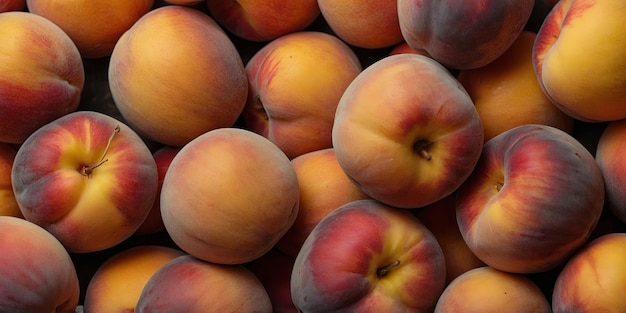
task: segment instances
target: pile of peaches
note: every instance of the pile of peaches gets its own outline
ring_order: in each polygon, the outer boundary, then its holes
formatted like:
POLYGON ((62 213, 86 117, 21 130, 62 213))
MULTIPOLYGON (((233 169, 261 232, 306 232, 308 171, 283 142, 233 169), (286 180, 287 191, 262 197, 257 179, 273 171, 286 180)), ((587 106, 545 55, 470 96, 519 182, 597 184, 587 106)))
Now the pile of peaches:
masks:
POLYGON ((215 312, 621 312, 626 306, 626 77, 626 0, 343 0, 117 0, 105 1, 51 0, 0 0, 0 313, 215 312))

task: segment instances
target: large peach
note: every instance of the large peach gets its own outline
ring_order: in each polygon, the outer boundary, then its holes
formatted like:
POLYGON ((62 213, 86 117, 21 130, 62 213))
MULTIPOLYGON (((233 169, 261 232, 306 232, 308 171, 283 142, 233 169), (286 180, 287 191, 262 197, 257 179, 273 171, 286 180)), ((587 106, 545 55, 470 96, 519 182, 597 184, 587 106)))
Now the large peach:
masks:
POLYGON ((438 300, 434 313, 449 313, 454 312, 477 313, 523 312, 544 313, 551 313, 550 303, 539 287, 530 278, 523 275, 501 271, 488 266, 482 266, 461 274, 448 285, 438 300))
POLYGON ((623 29, 626 22, 626 3, 621 0, 564 0, 556 3, 544 20, 538 32, 533 52, 533 60, 538 81, 546 94, 559 108, 576 119, 593 122, 626 119, 626 58, 624 53, 626 46, 623 29))
POLYGON ((209 262, 229 264, 241 264, 257 258, 269 251, 292 225, 297 215, 299 198, 298 181, 293 165, 283 152, 266 138, 248 130, 237 128, 223 128, 210 131, 196 138, 182 148, 172 161, 164 179, 161 194, 161 213, 166 230, 177 245, 190 254, 209 262))
POLYGON ((297 255, 302 245, 314 227, 329 213, 344 204, 357 200, 369 198, 345 173, 338 163, 334 149, 328 148, 303 154, 291 160, 297 176, 300 196, 298 214, 293 224, 281 238, 276 246, 282 252, 293 257, 297 255))
POLYGON ((89 281, 84 297, 84 312, 92 312, 125 313, 134 311, 143 289, 148 281, 156 271, 170 261, 186 254, 180 250, 164 246, 146 245, 141 245, 125 249, 113 255, 101 264, 89 281))
POLYGON ((0 216, 6 216, 23 217, 16 200, 15 197, 12 186, 11 177, 12 168, 17 151, 12 145, 0 142, 0 216))
POLYGON ((474 102, 482 121, 485 141, 504 131, 514 127, 526 124, 542 124, 556 127, 569 133, 573 131, 574 119, 555 106, 545 94, 538 83, 534 70, 532 59, 532 53, 536 34, 525 30, 502 55, 485 66, 475 69, 460 71, 457 78, 465 88, 474 102))
POLYGON ((146 143, 126 124, 110 116, 95 111, 78 111, 66 115, 47 124, 30 135, 17 152, 12 169, 12 183, 18 205, 25 218, 43 227, 57 237, 70 252, 91 252, 106 249, 118 244, 132 235, 145 219, 156 198, 158 181, 156 164, 146 143))
POLYGON ((480 118, 470 97, 462 86, 448 70, 431 58, 417 54, 397 54, 382 58, 362 71, 347 88, 338 104, 332 134, 333 144, 338 162, 349 177, 355 181, 370 197, 394 206, 405 208, 417 208, 437 201, 453 193, 471 173, 480 155, 483 142, 483 130, 480 118))
POLYGON ((272 313, 272 304, 265 288, 255 274, 242 265, 229 265, 206 262, 189 255, 184 255, 171 260, 154 273, 144 287, 137 304, 135 312, 140 313, 160 312, 164 313, 193 312, 211 313, 234 312, 249 312, 272 313))
POLYGON ((595 153, 596 160, 605 180, 606 198, 606 206, 622 223, 626 223, 626 161, 624 158, 626 151, 626 120, 620 120, 607 123, 598 140, 595 153))
POLYGON ((461 234, 457 223, 455 207, 456 201, 456 192, 446 197, 429 205, 416 209, 414 212, 419 219, 433 234, 441 247, 444 254, 446 265, 446 283, 449 283, 460 275, 472 269, 486 265, 468 247, 461 234))
POLYGON ((248 99, 242 115, 246 128, 267 137, 286 153, 289 158, 293 158, 304 153, 332 147, 331 133, 337 104, 343 93, 352 80, 361 72, 362 68, 356 53, 347 45, 335 36, 317 31, 303 31, 282 36, 270 42, 255 53, 246 65, 246 71, 250 82, 248 99))
POLYGON ((626 299, 621 291, 626 289, 626 273, 623 266, 626 261, 626 233, 611 233, 599 237, 588 243, 568 261, 557 277, 552 294, 552 307, 554 313, 579 312, 622 312, 626 305, 626 299))
POLYGON ((578 140, 567 133, 551 126, 527 124, 507 130, 486 142, 478 164, 472 174, 457 191, 457 221, 461 232, 470 249, 489 266, 505 271, 519 273, 537 273, 552 269, 562 264, 580 247, 586 242, 598 222, 604 207, 605 190, 602 174, 592 155, 578 140))
POLYGON ((119 40, 112 53, 108 71, 111 93, 117 107, 124 118, 137 132, 149 139, 168 145, 181 146, 208 130, 234 125, 244 107, 247 96, 248 83, 242 60, 232 41, 210 16, 194 8, 176 5, 168 5, 153 10, 141 17, 119 40))
POLYGON ((41 312, 74 313, 79 301, 80 288, 77 273, 71 258, 67 251, 59 241, 47 231, 35 224, 18 217, 6 216, 0 216, 0 271, 0 312, 41 312))
POLYGON ((400 43, 403 39, 398 19, 397 4, 397 0, 386 0, 382 1, 366 0, 349 1, 317 0, 320 11, 326 22, 330 27, 334 34, 351 45, 362 48, 372 49, 388 47, 400 43))
POLYGON ((431 312, 445 286, 445 262, 442 250, 433 234, 413 215, 407 210, 392 207, 371 199, 352 201, 343 205, 329 214, 313 229, 296 258, 291 278, 291 293, 294 304, 302 312, 431 312))
POLYGON ((59 26, 74 42, 83 57, 88 58, 95 58, 106 57, 110 55, 116 43, 124 32, 128 30, 139 18, 152 9, 154 0, 137 0, 129 1, 125 0, 109 1, 90 1, 86 2, 81 0, 27 0, 27 5, 30 12, 45 17, 59 26))
POLYGON ((0 14, 0 113, 0 142, 21 143, 34 131, 45 124, 68 113, 75 111, 78 107, 85 79, 85 73, 80 53, 70 38, 63 30, 46 18, 27 12, 13 11, 0 14))
POLYGON ((447 67, 455 69, 469 69, 482 67, 493 61, 508 49, 522 31, 531 15, 535 0, 498 0, 476 1, 440 0, 398 0, 398 18, 403 37, 409 46, 418 51, 423 51, 427 54, 447 67))
POLYGON ((270 41, 287 34, 302 31, 308 27, 316 20, 320 13, 317 0, 206 0, 209 12, 214 19, 224 28, 235 35, 246 40, 262 42, 270 41))

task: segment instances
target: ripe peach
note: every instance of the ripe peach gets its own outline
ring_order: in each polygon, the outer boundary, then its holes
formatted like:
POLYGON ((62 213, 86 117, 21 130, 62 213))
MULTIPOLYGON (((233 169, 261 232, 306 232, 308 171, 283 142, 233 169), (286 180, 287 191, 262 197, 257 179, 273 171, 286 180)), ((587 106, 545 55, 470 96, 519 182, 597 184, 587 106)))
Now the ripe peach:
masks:
POLYGON ((133 312, 136 306, 142 291, 148 281, 154 273, 168 262, 177 257, 185 255, 185 253, 177 249, 161 246, 141 245, 125 249, 115 254, 101 264, 89 281, 84 297, 84 312, 101 312, 118 313, 133 312))
POLYGON ((496 0, 478 1, 436 0, 425 1, 421 0, 398 0, 398 19, 404 40, 415 50, 422 51, 448 68, 463 70, 482 67, 493 61, 508 49, 522 31, 531 15, 535 0, 496 0))
POLYGON ((144 15, 120 38, 112 53, 108 71, 111 93, 116 105, 125 120, 139 133, 147 138, 167 145, 181 146, 208 130, 231 126, 235 123, 244 107, 247 95, 248 85, 243 62, 232 41, 210 16, 194 8, 176 5, 167 5, 151 11, 144 15))
POLYGON ((307 152, 328 148, 332 146, 331 134, 337 105, 343 93, 352 80, 361 72, 362 68, 358 57, 350 47, 335 36, 317 31, 303 31, 282 36, 270 42, 253 55, 245 67, 250 82, 248 99, 242 115, 246 128, 264 136, 281 148, 290 159, 307 152))
POLYGON ((59 241, 47 231, 35 224, 20 218, 8 216, 0 216, 0 252, 0 295, 0 312, 41 312, 74 313, 78 304, 80 291, 77 273, 71 258, 67 251, 59 241))
POLYGON ((599 237, 588 243, 572 257, 558 275, 554 287, 552 295, 552 307, 554 313, 579 312, 621 312, 626 306, 626 299, 621 291, 626 289, 626 272, 623 266, 626 261, 626 233, 611 233, 599 237))
POLYGON ((206 262, 189 255, 184 255, 171 260, 154 273, 144 287, 134 312, 138 313, 161 312, 200 312, 207 313, 242 312, 272 313, 272 304, 264 287, 257 277, 247 268, 242 265, 229 265, 206 262))
POLYGON ((304 30, 314 22, 320 13, 317 0, 206 0, 209 12, 214 19, 224 28, 235 35, 246 40, 262 42, 270 41, 287 34, 304 30))
POLYGON ((478 313, 519 312, 551 313, 550 303, 539 287, 529 278, 523 275, 505 272, 487 266, 483 266, 471 270, 460 275, 449 284, 443 292, 438 301, 434 313, 446 313, 455 312, 478 313))
POLYGON ((40 15, 50 20, 60 27, 73 41, 84 58, 95 58, 106 57, 110 55, 117 41, 139 18, 152 9, 154 0, 143 0, 91 1, 87 2, 80 0, 27 0, 27 5, 30 12, 40 15))
POLYGON ((525 30, 502 55, 485 66, 480 68, 460 71, 457 77, 472 99, 481 118, 484 130, 484 140, 486 141, 498 134, 513 127, 526 124, 542 124, 555 127, 569 133, 573 131, 574 120, 554 105, 541 89, 536 77, 532 61, 532 52, 536 34, 525 30))
POLYGON ((0 216, 6 216, 23 217, 15 198, 15 195, 12 188, 11 175, 12 168, 17 151, 12 145, 0 142, 0 216))
POLYGON ((332 147, 303 154, 291 160, 297 176, 300 196, 298 214, 293 224, 276 245, 277 249, 288 255, 295 257, 298 253, 302 245, 314 227, 329 213, 342 205, 352 201, 369 198, 345 173, 337 161, 335 152, 332 147))
POLYGON ((158 180, 156 164, 149 149, 143 140, 126 124, 108 115, 93 111, 77 111, 57 119, 38 129, 22 144, 17 152, 12 170, 12 183, 18 205, 25 218, 43 227, 57 237, 69 251, 79 253, 103 250, 118 244, 132 235, 145 219, 156 197, 158 180))
POLYGON ((68 35, 60 28, 49 20, 36 14, 18 11, 13 11, 0 14, 0 113, 0 142, 21 144, 36 129, 57 118, 74 111, 78 108, 85 77, 83 65, 79 51, 68 35))
POLYGON ((386 0, 382 1, 366 0, 350 1, 318 0, 320 11, 325 21, 327 22, 334 34, 351 45, 358 47, 370 49, 388 47, 399 43, 403 40, 398 19, 397 4, 397 0, 386 0))
POLYGON ((299 190, 297 177, 291 162, 280 149, 266 138, 248 130, 237 128, 220 128, 199 136, 183 147, 173 159, 164 179, 161 194, 161 213, 166 230, 176 244, 191 255, 210 262, 228 264, 241 264, 257 258, 269 251, 292 225, 298 213, 299 190))
POLYGON ((0 1, 0 13, 4 12, 15 11, 22 11, 27 8, 26 7, 26 0, 4 0, 0 1))

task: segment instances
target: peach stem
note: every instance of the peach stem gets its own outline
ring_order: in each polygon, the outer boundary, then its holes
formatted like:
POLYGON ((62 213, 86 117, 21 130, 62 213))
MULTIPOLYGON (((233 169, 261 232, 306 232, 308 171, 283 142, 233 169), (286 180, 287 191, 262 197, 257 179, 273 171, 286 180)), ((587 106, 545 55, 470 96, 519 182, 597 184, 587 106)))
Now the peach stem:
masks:
POLYGON ((399 260, 394 261, 394 262, 384 266, 377 269, 377 276, 380 277, 386 276, 390 271, 390 270, 399 265, 400 265, 401 261, 399 260))
POLYGON ((429 142, 425 140, 420 140, 414 144, 414 149, 420 156, 428 161, 430 161, 432 158, 431 154, 429 153, 428 148, 430 146, 430 142, 429 142))
POLYGON ((81 173, 86 176, 88 176, 98 167, 104 163, 108 161, 109 160, 105 158, 107 154, 114 136, 120 132, 120 127, 121 126, 117 125, 116 126, 113 131, 113 132, 109 138, 106 146, 102 156, 99 161, 95 164, 90 166, 87 166, 83 167, 81 173))

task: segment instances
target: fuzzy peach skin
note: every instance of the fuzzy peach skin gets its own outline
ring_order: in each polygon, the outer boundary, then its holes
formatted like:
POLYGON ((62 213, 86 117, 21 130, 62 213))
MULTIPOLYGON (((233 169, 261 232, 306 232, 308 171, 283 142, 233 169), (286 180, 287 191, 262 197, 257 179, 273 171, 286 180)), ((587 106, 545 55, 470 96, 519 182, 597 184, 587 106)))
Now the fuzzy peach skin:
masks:
POLYGON ((407 210, 395 208, 371 199, 350 202, 338 208, 325 217, 313 230, 305 242, 294 263, 291 281, 292 300, 301 312, 309 313, 316 312, 431 312, 445 286, 445 260, 442 250, 433 234, 413 215, 407 210))
POLYGON ((562 111, 550 101, 541 88, 536 77, 532 61, 532 53, 536 34, 525 30, 502 55, 482 68, 460 71, 457 78, 465 88, 474 102, 482 121, 485 141, 504 131, 514 127, 526 124, 543 124, 558 128, 569 133, 573 131, 574 119, 562 111))
POLYGON ((156 197, 158 180, 156 164, 149 149, 144 142, 130 127, 108 115, 92 111, 78 111, 60 118, 40 128, 27 139, 17 152, 12 171, 12 183, 18 205, 25 218, 43 227, 57 237, 69 251, 78 253, 98 251, 114 246, 132 235, 145 219, 156 197))
POLYGON ((249 81, 249 93, 247 102, 242 115, 246 128, 267 137, 286 153, 290 159, 308 152, 332 147, 331 133, 337 104, 343 93, 352 80, 363 70, 360 61, 356 54, 349 46, 333 35, 317 31, 303 31, 282 36, 270 42, 255 53, 245 66, 249 81))
POLYGON ((157 166, 158 182, 157 195, 153 205, 148 215, 140 227, 136 231, 133 235, 147 235, 154 234, 161 231, 165 228, 162 220, 159 200, 164 178, 168 168, 176 154, 180 151, 181 147, 163 146, 152 153, 157 166))
POLYGON ((320 14, 317 0, 205 0, 210 14, 222 27, 240 38, 251 41, 262 42, 267 42, 287 34, 304 30, 312 24, 320 14))
POLYGON ((538 81, 546 94, 560 109, 578 120, 594 122, 617 120, 626 118, 626 58, 624 54, 626 43, 624 39, 624 26, 626 22, 626 3, 621 0, 566 0, 557 2, 545 19, 538 32, 533 51, 533 61, 538 81))
POLYGON ((539 287, 529 278, 523 275, 505 272, 486 266, 470 270, 459 276, 448 285, 437 302, 434 313, 449 313, 453 312, 476 313, 523 312, 544 313, 551 313, 550 303, 539 287))
POLYGON ((147 282, 160 268, 173 259, 187 254, 180 250, 164 246, 146 245, 141 245, 128 248, 113 255, 101 264, 89 281, 84 297, 84 312, 100 312, 121 313, 134 312, 140 296, 147 282))
POLYGON ((570 259, 558 275, 554 287, 552 295, 552 308, 554 313, 579 312, 623 312, 623 308, 626 307, 626 300, 622 291, 626 289, 626 272, 622 266, 626 260, 626 233, 611 233, 599 237, 588 243, 570 259))
POLYGON ((186 252, 205 261, 223 264, 240 264, 254 260, 269 251, 292 225, 298 213, 299 198, 298 181, 294 168, 284 153, 266 138, 248 130, 237 128, 222 128, 207 132, 183 147, 173 159, 163 181, 160 200, 162 218, 166 229, 173 241, 186 252))
POLYGON ((141 294, 134 312, 141 313, 159 312, 164 313, 193 312, 211 313, 234 312, 249 312, 272 313, 272 304, 264 287, 255 274, 242 265, 229 265, 206 262, 189 255, 185 255, 176 258, 167 263, 154 273, 145 286, 141 294))
POLYGON ((620 120, 607 123, 598 140, 595 153, 596 161, 603 175, 605 181, 606 199, 606 206, 611 212, 616 217, 623 223, 626 223, 626 163, 623 158, 626 148, 626 120, 620 120))
POLYGON ((0 288, 0 312, 35 312, 74 313, 79 301, 80 288, 77 273, 71 258, 60 242, 48 232, 37 225, 21 218, 9 216, 0 216, 0 229, 3 233, 0 237, 0 288))
POLYGON ((17 151, 12 145, 5 143, 0 143, 0 216, 6 216, 23 217, 16 200, 15 197, 12 186, 11 177, 12 168, 17 151))
POLYGON ((535 0, 492 0, 482 1, 436 0, 398 0, 398 17, 401 31, 404 39, 410 47, 418 51, 424 51, 433 58, 449 68, 462 70, 482 67, 493 61, 508 49, 523 30, 526 23, 530 19, 535 0))
POLYGON ((571 135, 551 126, 529 124, 516 127, 504 132, 485 143, 481 158, 473 173, 457 191, 457 221, 463 237, 472 251, 489 266, 505 271, 517 273, 536 273, 552 269, 564 263, 571 254, 586 242, 599 220, 603 209, 605 193, 602 175, 591 153, 571 135))
POLYGON ((442 65, 427 57, 416 54, 397 54, 380 59, 360 73, 347 88, 338 105, 332 133, 333 146, 339 163, 348 176, 356 182, 370 197, 394 206, 405 208, 415 208, 430 204, 447 196, 457 189, 470 174, 479 158, 483 142, 483 128, 478 114, 470 97, 458 81, 442 65))
POLYGON ((337 1, 331 0, 317 0, 322 16, 333 32, 333 33, 351 45, 362 48, 372 49, 389 47, 399 43, 403 40, 398 19, 397 4, 397 0, 385 0, 381 1, 369 0, 337 1))
POLYGON ((344 204, 357 200, 369 198, 345 173, 337 161, 335 152, 332 147, 303 154, 291 160, 297 176, 300 196, 298 214, 293 224, 277 243, 276 248, 286 254, 295 257, 298 253, 302 245, 314 227, 329 213, 344 204))
POLYGON ((110 56, 116 43, 124 32, 128 30, 138 19, 152 9, 154 0, 141 0, 91 1, 87 2, 80 0, 27 0, 27 5, 30 12, 45 17, 59 26, 74 42, 83 57, 88 58, 98 58, 110 56))
POLYGON ((34 131, 45 124, 77 109, 85 79, 83 64, 79 51, 66 33, 52 22, 38 15, 26 12, 14 11, 0 14, 0 113, 0 142, 20 144, 34 131))
POLYGON ((232 41, 210 16, 196 9, 177 5, 168 5, 150 11, 137 21, 118 41, 111 56, 108 75, 111 92, 116 105, 123 117, 137 132, 154 141, 173 146, 182 146, 202 133, 216 128, 233 126, 244 107, 247 96, 248 83, 242 60, 232 41))
POLYGON ((454 193, 436 202, 413 211, 417 218, 433 233, 442 249, 444 254, 446 265, 446 284, 448 284, 457 277, 468 271, 486 265, 468 247, 461 234, 457 223, 455 207, 456 201, 456 193, 454 193))
POLYGON ((265 288, 272 303, 273 309, 273 313, 299 313, 293 302, 291 297, 290 282, 293 265, 295 261, 295 257, 287 255, 276 249, 272 249, 267 253, 246 265, 259 279, 265 288))
POLYGON ((23 11, 26 7, 26 0, 4 0, 0 1, 0 13, 4 12, 15 11, 23 11))

